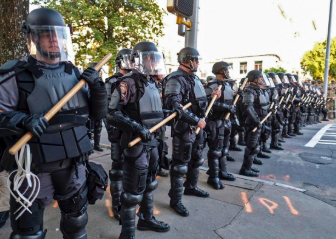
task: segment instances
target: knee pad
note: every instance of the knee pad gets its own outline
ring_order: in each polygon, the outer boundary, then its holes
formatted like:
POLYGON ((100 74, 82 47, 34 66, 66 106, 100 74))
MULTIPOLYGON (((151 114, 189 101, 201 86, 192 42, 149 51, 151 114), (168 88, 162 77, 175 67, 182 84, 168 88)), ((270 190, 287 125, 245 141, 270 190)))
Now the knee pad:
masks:
POLYGON ((121 204, 126 207, 133 207, 137 205, 142 201, 143 195, 138 195, 127 192, 123 192, 121 196, 121 204))
POLYGON ((200 159, 199 157, 199 159, 194 161, 193 168, 198 168, 203 165, 203 164, 205 160, 202 156, 200 159))
POLYGON ((141 169, 137 168, 129 163, 125 162, 123 166, 123 186, 124 190, 130 193, 135 194, 142 194, 145 190, 146 186, 146 182, 148 171, 148 169, 141 169))
POLYGON ((65 239, 85 239, 87 238, 87 234, 85 228, 88 222, 88 215, 86 211, 84 213, 78 216, 71 217, 67 217, 63 214, 62 213, 60 225, 61 223, 61 230, 65 239))
POLYGON ((109 176, 111 181, 117 181, 122 180, 123 175, 123 171, 122 170, 118 170, 112 169, 109 172, 109 176))
POLYGON ((178 159, 183 162, 189 162, 191 157, 192 147, 192 143, 184 143, 176 137, 174 137, 173 142, 173 158, 178 159))
POLYGON ((154 191, 158 186, 158 184, 157 180, 155 180, 151 182, 146 185, 146 190, 144 191, 149 192, 154 191))
POLYGON ((70 198, 65 200, 60 200, 58 201, 59 207, 63 216, 68 219, 68 218, 73 217, 77 217, 84 214, 86 212, 88 204, 87 193, 88 195, 88 189, 86 185, 84 185, 81 189, 70 198))
POLYGON ((30 238, 29 236, 34 239, 35 239, 34 235, 36 235, 36 239, 44 238, 43 233, 43 217, 44 209, 43 205, 40 200, 36 199, 29 208, 32 213, 25 211, 21 217, 17 220, 15 220, 16 214, 13 213, 22 205, 17 203, 13 197, 11 197, 10 202, 10 209, 11 213, 10 214, 11 225, 13 232, 11 238, 15 238, 19 239, 24 238, 30 238))
POLYGON ((121 155, 120 149, 120 145, 117 143, 111 143, 111 159, 114 161, 120 161, 121 155))
POLYGON ((219 150, 215 150, 209 149, 208 154, 208 158, 220 158, 222 156, 222 152, 219 150))
POLYGON ((176 175, 183 177, 187 173, 188 169, 186 165, 174 165, 172 168, 172 172, 176 175))
POLYGON ((260 147, 258 144, 258 146, 254 148, 251 150, 251 154, 258 154, 260 151, 260 147))

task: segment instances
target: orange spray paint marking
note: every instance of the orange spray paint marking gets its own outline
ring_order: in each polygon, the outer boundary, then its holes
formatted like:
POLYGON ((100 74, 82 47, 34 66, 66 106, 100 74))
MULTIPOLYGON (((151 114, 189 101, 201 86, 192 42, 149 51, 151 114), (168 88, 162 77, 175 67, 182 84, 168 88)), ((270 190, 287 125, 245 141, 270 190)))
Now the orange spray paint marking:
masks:
POLYGON ((285 175, 284 178, 284 179, 287 183, 290 179, 290 175, 285 175))
POLYGON ((241 192, 242 203, 243 202, 245 206, 245 211, 248 213, 252 213, 253 211, 252 207, 248 200, 246 192, 241 192))
POLYGON ((287 204, 290 210, 293 215, 299 216, 300 214, 293 206, 290 199, 286 196, 283 196, 283 197, 287 204))
POLYGON ((276 180, 276 175, 272 174, 268 174, 270 175, 262 175, 261 178, 267 180, 276 180))
POLYGON ((154 214, 157 215, 161 213, 162 212, 155 207, 157 206, 154 206, 154 214))
POLYGON ((111 217, 115 216, 114 215, 112 211, 112 205, 111 200, 107 199, 105 200, 106 204, 107 209, 108 207, 109 216, 111 217))
POLYGON ((54 208, 58 207, 58 202, 56 200, 52 207, 54 208))
POLYGON ((259 200, 261 204, 262 204, 268 209, 271 214, 274 214, 274 210, 278 207, 278 204, 268 199, 264 198, 260 198, 257 200, 259 200))
POLYGON ((107 193, 108 191, 108 195, 111 199, 111 194, 110 187, 109 185, 106 189, 107 193))

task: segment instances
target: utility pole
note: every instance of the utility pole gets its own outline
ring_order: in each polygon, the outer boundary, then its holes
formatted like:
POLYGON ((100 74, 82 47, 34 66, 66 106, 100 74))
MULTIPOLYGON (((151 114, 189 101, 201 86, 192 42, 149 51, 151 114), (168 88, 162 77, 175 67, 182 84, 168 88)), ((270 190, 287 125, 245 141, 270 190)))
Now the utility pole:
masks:
POLYGON ((185 35, 185 47, 192 47, 197 49, 197 43, 199 19, 199 0, 194 0, 193 10, 193 14, 190 19, 190 20, 192 24, 192 28, 187 28, 185 35))
POLYGON ((330 9, 329 16, 328 33, 327 39, 326 54, 325 63, 324 80, 323 89, 324 95, 325 100, 327 97, 328 79, 329 73, 330 55, 330 46, 331 30, 332 20, 332 16, 333 0, 330 0, 330 9))

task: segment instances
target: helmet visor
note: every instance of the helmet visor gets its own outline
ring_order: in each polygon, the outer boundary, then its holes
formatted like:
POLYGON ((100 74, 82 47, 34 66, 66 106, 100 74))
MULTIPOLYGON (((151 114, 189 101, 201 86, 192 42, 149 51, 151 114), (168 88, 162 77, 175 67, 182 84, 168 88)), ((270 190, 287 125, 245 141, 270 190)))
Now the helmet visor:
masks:
POLYGON ((224 68, 223 71, 226 78, 227 79, 234 79, 233 68, 232 70, 231 66, 228 66, 224 68))
POLYGON ((297 82, 294 76, 290 76, 290 82, 295 83, 297 82))
POLYGON ((301 87, 303 87, 303 85, 300 79, 298 77, 297 84, 301 87))
POLYGON ((261 79, 262 80, 262 84, 260 85, 268 87, 270 86, 270 83, 266 75, 264 74, 262 74, 262 77, 259 77, 259 83, 261 79))
POLYGON ((45 61, 47 62, 51 60, 66 61, 70 61, 74 64, 74 52, 72 46, 71 36, 69 27, 63 26, 31 26, 31 30, 28 37, 28 47, 29 53, 33 56, 38 60, 43 62, 45 61))
POLYGON ((289 84, 289 81, 287 76, 285 74, 282 79, 282 82, 288 84, 289 84))
POLYGON ((145 51, 147 52, 138 52, 137 56, 135 56, 134 61, 134 69, 138 70, 141 73, 147 75, 166 75, 166 68, 165 66, 163 54, 159 52, 149 51, 145 51))
POLYGON ((274 81, 277 86, 277 84, 281 84, 282 83, 278 75, 275 75, 275 77, 271 79, 273 79, 273 83, 274 81))
POLYGON ((268 78, 270 85, 271 88, 275 88, 275 85, 272 78, 268 78))
POLYGON ((130 54, 123 54, 125 55, 121 55, 120 60, 120 65, 123 69, 128 70, 132 70, 134 66, 131 60, 130 59, 130 54))

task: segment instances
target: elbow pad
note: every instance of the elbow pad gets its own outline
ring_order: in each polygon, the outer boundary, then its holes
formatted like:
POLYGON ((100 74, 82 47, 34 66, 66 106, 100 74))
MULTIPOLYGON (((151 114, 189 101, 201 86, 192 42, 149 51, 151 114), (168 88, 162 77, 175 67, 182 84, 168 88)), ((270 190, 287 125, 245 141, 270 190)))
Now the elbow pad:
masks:
POLYGON ((94 86, 91 86, 90 89, 89 108, 89 114, 91 119, 96 120, 100 120, 106 117, 108 104, 107 97, 107 92, 104 84, 98 84, 94 86))

